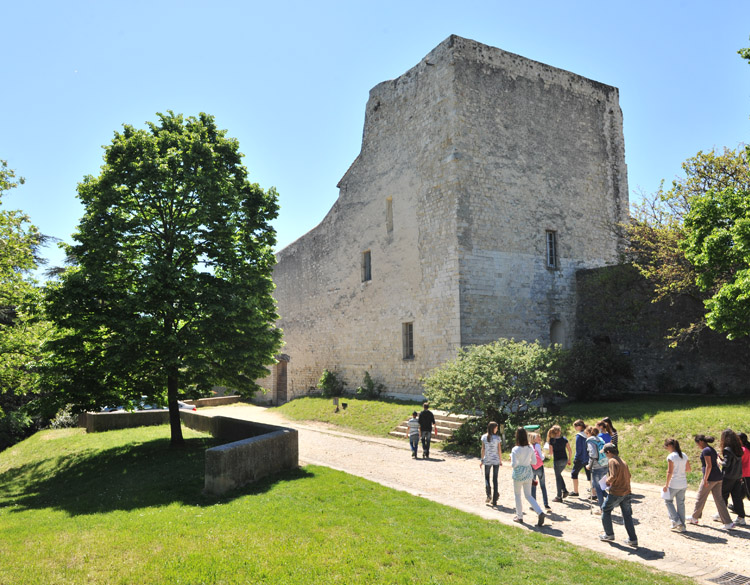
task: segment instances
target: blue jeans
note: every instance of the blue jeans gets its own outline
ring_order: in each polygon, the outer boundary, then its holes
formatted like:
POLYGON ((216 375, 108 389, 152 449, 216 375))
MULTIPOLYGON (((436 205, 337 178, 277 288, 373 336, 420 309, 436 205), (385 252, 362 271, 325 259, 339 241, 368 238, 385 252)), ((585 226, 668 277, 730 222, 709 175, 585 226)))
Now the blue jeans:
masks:
MULTIPOLYGON (((538 469, 534 470, 534 476, 540 485, 541 491, 543 497, 543 501, 545 508, 549 508, 548 496, 545 481, 545 476, 544 465, 541 465, 538 469)), ((532 482, 531 494, 532 492, 532 498, 536 499, 536 487, 532 482)))
POLYGON ((685 526, 685 496, 687 488, 682 488, 676 489, 668 488, 670 498, 664 500, 667 508, 670 519, 675 523, 685 526))
POLYGON ((614 496, 610 493, 606 498, 602 510, 602 523, 605 534, 612 536, 614 535, 611 514, 613 509, 619 505, 623 519, 623 522, 628 535, 629 540, 633 541, 637 541, 632 515, 631 498, 630 494, 623 496, 614 496))
POLYGON ((567 465, 567 459, 562 459, 560 460, 555 460, 553 463, 553 467, 556 481, 557 497, 560 498, 564 494, 568 494, 562 474, 565 469, 567 465))
POLYGON ((484 470, 486 489, 486 494, 488 498, 491 497, 493 498, 493 503, 496 503, 499 496, 498 487, 498 479, 499 465, 490 465, 484 464, 484 470), (490 469, 492 469, 492 474, 493 486, 494 490, 495 491, 491 492, 490 480, 490 469))
POLYGON ((603 490, 600 485, 600 480, 607 475, 608 469, 607 467, 601 467, 592 469, 591 473, 592 477, 592 481, 597 497, 599 507, 603 507, 605 499, 605 494, 603 490))
POLYGON ((413 456, 416 457, 418 453, 419 437, 419 433, 409 434, 409 441, 413 456))
POLYGON ((430 445, 431 439, 431 430, 426 431, 422 430, 420 434, 421 434, 421 438, 423 449, 423 454, 425 457, 429 456, 430 445))

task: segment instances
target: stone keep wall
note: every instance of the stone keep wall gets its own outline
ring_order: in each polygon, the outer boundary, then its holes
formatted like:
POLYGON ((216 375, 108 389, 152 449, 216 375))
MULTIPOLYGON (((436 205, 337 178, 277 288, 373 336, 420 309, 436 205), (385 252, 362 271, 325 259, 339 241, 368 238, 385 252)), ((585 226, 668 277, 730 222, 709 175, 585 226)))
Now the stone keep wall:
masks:
POLYGON ((556 321, 562 330, 557 341, 571 342, 575 315, 575 271, 617 261, 618 244, 611 227, 627 219, 628 195, 621 113, 617 89, 558 69, 464 39, 452 39, 459 129, 455 134, 454 154, 459 160, 462 189, 458 213, 461 286, 461 344, 487 343, 501 337, 550 342, 550 328, 556 321), (546 259, 546 230, 556 232, 558 268, 548 269, 546 259))
POLYGON ((397 79, 379 84, 369 92, 361 152, 339 184, 339 198, 320 225, 278 253, 274 277, 288 363, 288 398, 303 394, 315 385, 324 368, 339 372, 351 389, 361 382, 365 369, 394 395, 420 395, 420 377, 454 355, 458 346, 506 337, 549 340, 551 321, 573 322, 576 267, 600 265, 614 259, 617 243, 605 226, 623 218, 628 205, 621 122, 616 89, 454 35, 442 43, 415 67, 397 79), (545 229, 559 231, 560 270, 545 269, 545 229), (402 351, 402 323, 414 323, 414 359, 404 359, 402 351), (371 254, 372 280, 362 282, 362 253, 371 254))

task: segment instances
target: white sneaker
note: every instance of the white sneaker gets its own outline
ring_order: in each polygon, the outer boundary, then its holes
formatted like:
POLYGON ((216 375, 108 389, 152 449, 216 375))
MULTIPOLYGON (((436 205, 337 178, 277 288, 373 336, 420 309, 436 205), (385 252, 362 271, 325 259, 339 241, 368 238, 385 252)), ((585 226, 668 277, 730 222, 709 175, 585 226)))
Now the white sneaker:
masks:
POLYGON ((634 547, 638 547, 638 542, 639 541, 635 540, 626 539, 624 542, 626 545, 634 547))
POLYGON ((687 523, 693 525, 698 525, 700 524, 700 520, 695 518, 691 516, 692 517, 688 517, 686 520, 687 523))
POLYGON ((717 522, 721 521, 720 515, 717 513, 712 516, 712 519, 717 522))
POLYGON ((674 529, 675 532, 682 533, 686 532, 686 529, 684 525, 680 524, 674 529))
POLYGON ((746 526, 746 521, 744 517, 739 517, 739 516, 735 519, 734 524, 737 526, 746 526))
POLYGON ((724 529, 729 530, 731 530, 735 528, 735 524, 731 522, 727 524, 724 524, 724 529))

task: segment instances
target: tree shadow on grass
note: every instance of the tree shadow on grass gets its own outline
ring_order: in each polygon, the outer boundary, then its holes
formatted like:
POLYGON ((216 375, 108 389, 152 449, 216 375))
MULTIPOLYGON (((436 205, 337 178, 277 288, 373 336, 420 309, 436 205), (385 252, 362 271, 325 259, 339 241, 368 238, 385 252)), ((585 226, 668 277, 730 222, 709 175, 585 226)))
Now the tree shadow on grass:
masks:
POLYGON ((247 485, 220 497, 203 494, 205 459, 205 450, 223 443, 211 438, 186 439, 183 449, 169 449, 169 439, 162 439, 97 451, 92 450, 75 453, 71 456, 41 460, 7 470, 0 480, 0 493, 6 493, 0 501, 0 508, 10 507, 14 513, 32 509, 54 509, 64 511, 71 515, 86 515, 164 506, 175 503, 192 506, 204 506, 227 502, 241 496, 264 493, 278 483, 312 477, 315 473, 302 469, 287 471, 247 485))

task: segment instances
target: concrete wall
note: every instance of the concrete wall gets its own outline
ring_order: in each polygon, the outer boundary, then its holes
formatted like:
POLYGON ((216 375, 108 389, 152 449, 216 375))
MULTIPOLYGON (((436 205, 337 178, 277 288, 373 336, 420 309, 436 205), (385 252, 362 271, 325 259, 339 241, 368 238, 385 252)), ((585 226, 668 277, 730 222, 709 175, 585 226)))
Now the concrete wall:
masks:
MULTIPOLYGON (((298 432, 293 429, 220 416, 210 417, 192 411, 180 410, 181 422, 187 427, 197 431, 207 433, 227 444, 208 449, 206 453, 204 493, 219 495, 283 470, 296 469, 299 465, 298 432)), ((165 424, 169 423, 169 412, 165 410, 137 412, 86 413, 86 432, 97 432, 142 426, 165 424)))
POLYGON ((160 425, 169 423, 169 411, 165 409, 141 411, 130 412, 122 411, 103 413, 96 413, 90 412, 86 413, 85 425, 87 432, 102 432, 114 430, 144 426, 160 425))
POLYGON ((206 450, 204 493, 219 495, 283 470, 296 469, 299 465, 298 432, 293 429, 219 416, 211 417, 188 411, 181 411, 181 421, 188 427, 198 431, 208 433, 220 440, 229 443, 206 450))
POLYGON ((614 262, 619 244, 610 227, 626 217, 628 203, 622 122, 617 89, 453 35, 404 75, 373 87, 367 104, 361 152, 339 183, 339 198, 320 225, 277 254, 274 282, 288 363, 288 399, 313 389, 324 368, 338 372, 351 389, 360 384, 365 370, 391 394, 414 397, 421 395, 420 377, 455 355, 458 346, 486 342, 502 337, 549 341, 553 323, 561 340, 571 340, 575 310, 575 269, 614 262), (560 269, 548 270, 545 264, 545 229, 558 232, 560 269), (402 323, 413 323, 414 358, 403 359, 402 323), (370 252, 373 279, 362 282, 362 252, 370 252))

